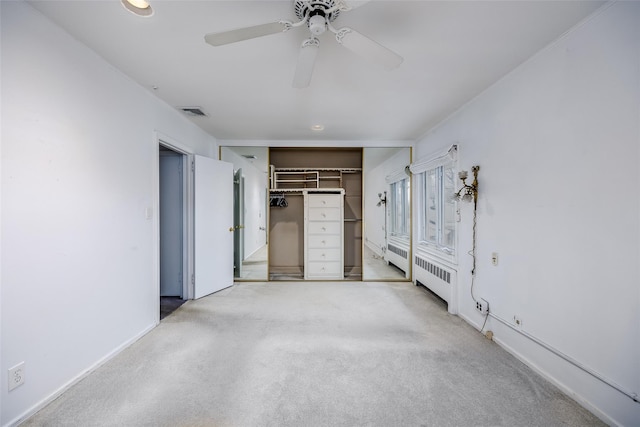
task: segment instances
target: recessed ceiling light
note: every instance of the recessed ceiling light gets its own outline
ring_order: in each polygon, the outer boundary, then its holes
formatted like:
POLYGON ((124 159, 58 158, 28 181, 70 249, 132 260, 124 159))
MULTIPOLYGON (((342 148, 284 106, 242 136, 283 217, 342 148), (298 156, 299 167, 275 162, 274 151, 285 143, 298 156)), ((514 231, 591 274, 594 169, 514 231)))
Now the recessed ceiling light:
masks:
POLYGON ((316 131, 320 131, 324 130, 324 125, 318 124, 311 126, 311 130, 316 131))
POLYGON ((150 5, 147 1, 143 0, 121 0, 121 2, 126 9, 135 14, 139 16, 147 17, 152 15, 153 11, 150 5))

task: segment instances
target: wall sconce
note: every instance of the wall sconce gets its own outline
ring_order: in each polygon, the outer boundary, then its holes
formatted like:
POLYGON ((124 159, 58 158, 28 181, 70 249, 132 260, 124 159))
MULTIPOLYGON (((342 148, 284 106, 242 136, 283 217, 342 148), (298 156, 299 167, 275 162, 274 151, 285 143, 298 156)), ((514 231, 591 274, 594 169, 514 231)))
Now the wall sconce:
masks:
POLYGON ((468 177, 468 171, 460 171, 458 175, 460 180, 462 181, 463 185, 458 192, 454 194, 454 199, 468 202, 472 202, 477 203, 478 193, 478 183, 477 178, 480 167, 478 166, 474 166, 471 168, 474 178, 473 182, 467 185, 466 180, 468 177))
POLYGON ((383 193, 378 193, 379 201, 377 204, 378 207, 384 205, 386 205, 387 199, 387 194, 385 190, 383 193))

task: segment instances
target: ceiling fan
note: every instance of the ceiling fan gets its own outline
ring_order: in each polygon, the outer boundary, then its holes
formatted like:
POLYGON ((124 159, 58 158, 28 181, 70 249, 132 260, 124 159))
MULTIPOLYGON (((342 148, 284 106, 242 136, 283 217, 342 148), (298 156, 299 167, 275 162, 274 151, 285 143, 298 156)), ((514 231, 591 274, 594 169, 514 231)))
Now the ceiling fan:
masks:
POLYGON ((293 88, 303 88, 309 85, 320 43, 317 37, 324 33, 327 29, 334 34, 338 43, 357 54, 378 64, 389 70, 397 67, 404 61, 401 56, 349 27, 334 28, 332 23, 340 13, 349 11, 366 3, 371 0, 352 1, 344 0, 294 0, 294 11, 299 20, 295 23, 285 20, 227 31, 207 34, 204 40, 211 45, 219 46, 286 31, 306 24, 311 34, 309 38, 303 41, 300 50, 293 82, 293 88))

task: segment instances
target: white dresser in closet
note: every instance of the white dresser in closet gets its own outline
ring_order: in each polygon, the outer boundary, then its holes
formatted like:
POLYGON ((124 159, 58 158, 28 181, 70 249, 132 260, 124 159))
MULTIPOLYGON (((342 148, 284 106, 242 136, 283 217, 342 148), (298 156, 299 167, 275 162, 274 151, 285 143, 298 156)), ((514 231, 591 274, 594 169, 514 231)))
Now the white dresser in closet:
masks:
POLYGON ((305 279, 331 280, 344 278, 344 189, 338 189, 332 190, 321 189, 317 190, 304 190, 304 275, 305 279))

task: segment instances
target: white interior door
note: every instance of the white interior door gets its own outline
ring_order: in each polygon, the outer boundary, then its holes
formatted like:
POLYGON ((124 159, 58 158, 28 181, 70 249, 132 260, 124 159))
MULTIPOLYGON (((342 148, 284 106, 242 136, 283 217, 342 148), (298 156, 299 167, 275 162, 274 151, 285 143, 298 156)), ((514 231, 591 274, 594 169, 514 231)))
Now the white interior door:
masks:
POLYGON ((194 154, 194 298, 199 298, 233 285, 233 207, 233 183, 234 173, 232 164, 200 156, 194 154))

